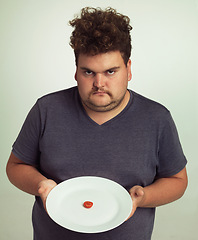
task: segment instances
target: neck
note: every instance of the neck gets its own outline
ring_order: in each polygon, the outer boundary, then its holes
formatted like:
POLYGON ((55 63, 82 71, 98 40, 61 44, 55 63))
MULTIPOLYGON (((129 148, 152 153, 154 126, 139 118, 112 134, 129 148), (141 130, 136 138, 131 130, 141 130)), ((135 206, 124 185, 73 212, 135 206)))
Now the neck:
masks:
POLYGON ((84 107, 89 117, 98 124, 101 125, 110 120, 116 116, 125 108, 128 103, 130 98, 130 94, 128 90, 127 91, 125 95, 125 96, 119 106, 114 109, 110 110, 111 111, 101 112, 97 112, 90 109, 86 106, 83 104, 84 107))

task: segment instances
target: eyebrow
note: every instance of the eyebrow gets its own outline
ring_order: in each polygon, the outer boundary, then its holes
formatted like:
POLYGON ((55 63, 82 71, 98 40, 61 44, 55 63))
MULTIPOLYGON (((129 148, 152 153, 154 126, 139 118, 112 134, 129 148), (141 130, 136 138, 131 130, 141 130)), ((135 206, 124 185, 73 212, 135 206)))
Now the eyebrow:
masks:
MULTIPOLYGON (((120 69, 120 67, 119 66, 115 67, 117 66, 110 68, 104 71, 105 72, 110 71, 114 71, 118 69, 120 69)), ((80 69, 85 71, 96 72, 88 68, 84 67, 80 67, 80 69)))

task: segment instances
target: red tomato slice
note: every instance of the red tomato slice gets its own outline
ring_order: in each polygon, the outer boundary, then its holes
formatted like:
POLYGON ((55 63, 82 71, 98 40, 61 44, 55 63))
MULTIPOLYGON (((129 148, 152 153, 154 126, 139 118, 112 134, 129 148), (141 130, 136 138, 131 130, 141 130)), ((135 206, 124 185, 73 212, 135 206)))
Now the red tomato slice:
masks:
POLYGON ((93 206, 93 202, 89 201, 85 201, 83 205, 85 208, 91 208, 93 206))

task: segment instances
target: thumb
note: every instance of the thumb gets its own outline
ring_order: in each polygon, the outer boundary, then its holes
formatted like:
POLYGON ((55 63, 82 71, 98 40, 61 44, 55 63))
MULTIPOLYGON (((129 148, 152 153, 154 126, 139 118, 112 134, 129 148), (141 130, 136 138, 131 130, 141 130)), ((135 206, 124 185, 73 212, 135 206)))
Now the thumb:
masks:
POLYGON ((129 191, 134 205, 135 207, 139 207, 140 203, 144 200, 145 196, 145 192, 143 187, 139 186, 135 186, 131 188, 130 191, 129 191))
POLYGON ((134 192, 137 197, 139 197, 144 195, 144 191, 143 191, 142 187, 138 187, 134 190, 136 191, 134 192))
POLYGON ((46 188, 42 186, 40 187, 39 187, 38 191, 39 195, 42 200, 45 211, 46 209, 46 201, 48 194, 48 192, 46 188))
POLYGON ((43 205, 46 211, 46 200, 49 193, 57 184, 52 180, 48 179, 49 180, 44 180, 39 183, 38 189, 38 193, 42 200, 43 204, 43 205))
POLYGON ((128 218, 127 219, 127 220, 132 217, 136 210, 139 205, 139 203, 143 200, 144 194, 144 188, 138 185, 137 185, 133 187, 129 190, 130 195, 132 199, 133 205, 132 211, 128 218))
POLYGON ((129 192, 130 192, 130 194, 132 198, 136 198, 144 195, 144 192, 143 187, 142 187, 138 185, 133 187, 132 187, 129 192))

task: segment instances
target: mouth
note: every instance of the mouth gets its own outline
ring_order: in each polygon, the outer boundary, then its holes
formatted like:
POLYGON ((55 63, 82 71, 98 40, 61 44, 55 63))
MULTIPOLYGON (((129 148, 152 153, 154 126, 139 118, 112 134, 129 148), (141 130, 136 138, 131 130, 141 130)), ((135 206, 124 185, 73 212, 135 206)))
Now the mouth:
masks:
POLYGON ((107 92, 103 91, 95 91, 94 93, 93 91, 93 95, 102 95, 109 94, 107 92))
POLYGON ((102 96, 103 95, 107 95, 111 96, 110 92, 106 90, 102 89, 96 89, 92 91, 92 94, 95 95, 102 96))

